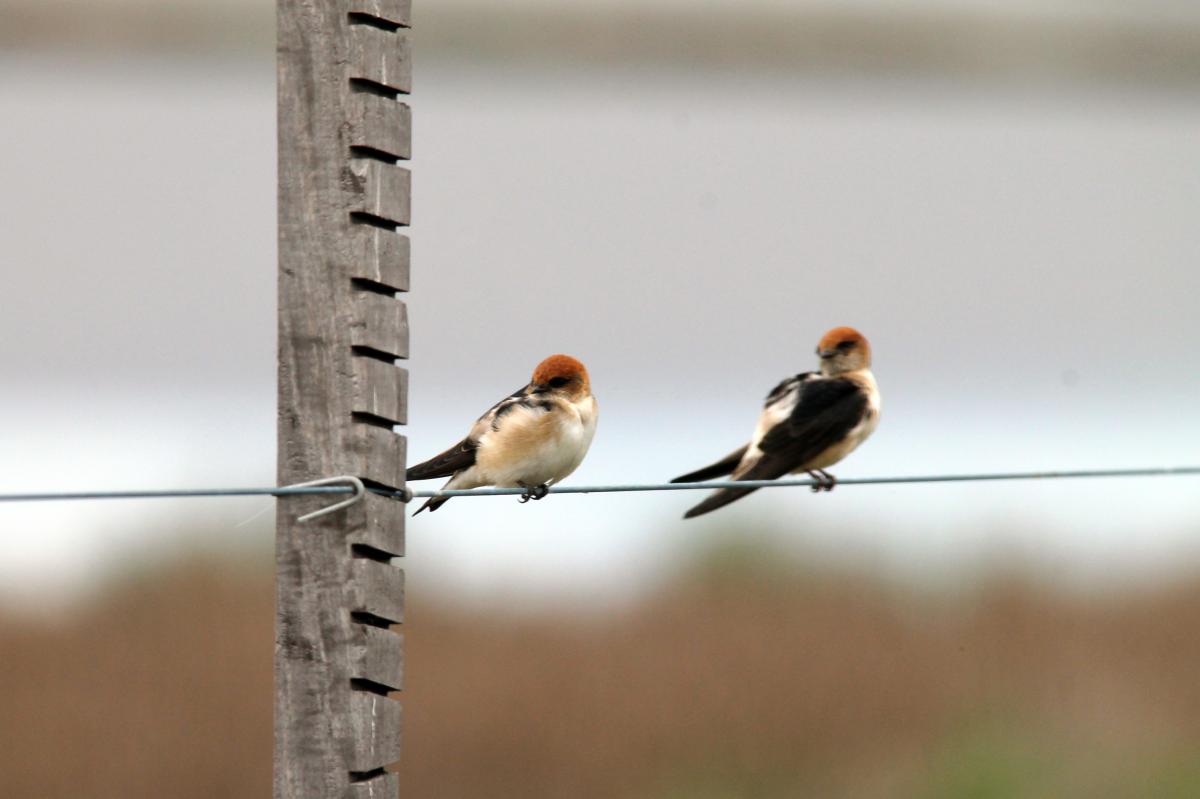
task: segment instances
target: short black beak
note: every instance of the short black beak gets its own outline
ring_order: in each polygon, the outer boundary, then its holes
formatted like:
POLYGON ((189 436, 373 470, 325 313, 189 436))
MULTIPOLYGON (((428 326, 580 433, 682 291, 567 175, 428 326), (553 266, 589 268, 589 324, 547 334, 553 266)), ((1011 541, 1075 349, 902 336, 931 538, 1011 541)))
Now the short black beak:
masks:
POLYGON ((819 350, 818 353, 819 357, 823 359, 828 359, 833 357, 839 353, 836 349, 829 349, 827 350, 819 350))

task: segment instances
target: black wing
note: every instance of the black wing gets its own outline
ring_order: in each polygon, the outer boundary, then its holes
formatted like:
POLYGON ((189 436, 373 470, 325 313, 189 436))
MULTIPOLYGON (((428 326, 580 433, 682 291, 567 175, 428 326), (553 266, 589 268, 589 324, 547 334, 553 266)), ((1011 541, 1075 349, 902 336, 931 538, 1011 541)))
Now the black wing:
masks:
POLYGON ((408 468, 406 474, 406 480, 423 480, 450 476, 457 472, 474 464, 477 444, 469 438, 465 438, 452 447, 428 460, 408 468))
MULTIPOLYGON (((868 399, 855 382, 843 378, 809 380, 802 383, 800 396, 790 417, 767 432, 758 445, 764 455, 737 480, 770 480, 782 477, 844 438, 861 420, 868 399)), ((755 488, 729 488, 716 491, 685 514, 685 518, 692 518, 717 509, 753 492, 755 488)))
POLYGON ((670 482, 674 483, 703 481, 730 474, 740 462, 749 445, 744 445, 713 464, 675 478, 670 482))
POLYGON ((800 397, 788 420, 774 427, 765 434, 759 446, 765 455, 742 478, 752 480, 777 478, 797 468, 846 437, 852 429, 860 423, 867 404, 867 396, 855 381, 844 378, 809 380, 802 385, 800 397))
POLYGON ((475 454, 478 447, 478 439, 481 435, 479 423, 494 413, 491 424, 494 430, 499 419, 516 405, 525 402, 525 396, 530 388, 526 385, 494 405, 478 419, 474 428, 468 436, 450 448, 426 461, 408 468, 405 480, 421 480, 452 476, 456 472, 469 467, 475 463, 475 454))
POLYGON ((526 403, 531 392, 531 386, 527 384, 496 403, 477 419, 478 423, 493 415, 492 424, 493 429, 497 429, 497 423, 500 418, 511 410, 515 405, 526 403))
POLYGON ((786 378, 773 388, 764 401, 764 408, 768 407, 794 389, 797 384, 803 383, 816 375, 814 372, 805 372, 786 378))
MULTIPOLYGON (((747 449, 746 445, 712 464, 687 474, 675 478, 670 482, 693 482, 702 481, 731 474, 739 464, 747 449)), ((784 379, 769 392, 764 402, 764 408, 768 408, 776 402, 782 399, 798 385, 812 377, 814 373, 809 372, 795 375, 784 379)))

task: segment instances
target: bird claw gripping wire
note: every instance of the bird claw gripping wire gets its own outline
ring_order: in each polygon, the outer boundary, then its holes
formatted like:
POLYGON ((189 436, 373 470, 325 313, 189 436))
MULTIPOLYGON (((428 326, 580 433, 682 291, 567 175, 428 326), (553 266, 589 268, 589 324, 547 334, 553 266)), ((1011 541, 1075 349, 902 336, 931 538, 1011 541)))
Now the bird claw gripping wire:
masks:
POLYGON ((549 486, 544 483, 536 486, 522 486, 526 489, 520 496, 519 502, 523 504, 531 500, 540 500, 549 494, 549 486))
POLYGON ((348 507, 362 500, 366 492, 365 486, 358 477, 347 475, 342 475, 295 484, 287 487, 311 487, 331 485, 347 485, 353 489, 353 494, 348 498, 331 505, 298 517, 297 522, 306 522, 348 507))
POLYGON ((818 493, 822 491, 828 492, 833 490, 837 483, 837 478, 833 475, 821 469, 808 471, 810 476, 814 479, 811 489, 813 493, 818 493))

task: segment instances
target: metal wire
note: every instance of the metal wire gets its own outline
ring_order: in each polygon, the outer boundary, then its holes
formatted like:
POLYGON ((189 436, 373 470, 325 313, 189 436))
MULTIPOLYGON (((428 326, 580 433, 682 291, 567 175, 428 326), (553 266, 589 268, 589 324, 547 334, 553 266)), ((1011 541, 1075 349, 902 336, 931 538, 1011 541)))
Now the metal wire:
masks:
MULTIPOLYGON (((1200 466, 1183 466, 1136 469, 1084 470, 1066 471, 1016 472, 894 477, 838 478, 836 485, 864 485, 930 483, 1109 477, 1140 477, 1186 475, 1200 475, 1200 466)), ((760 488, 813 486, 819 482, 811 479, 786 480, 733 481, 728 480, 686 483, 637 484, 602 486, 555 486, 549 488, 549 493, 602 493, 713 489, 726 488, 760 488)), ((450 497, 496 495, 519 495, 525 493, 523 488, 480 488, 474 489, 413 491, 413 497, 450 497)))
MULTIPOLYGON (((318 486, 305 484, 281 487, 178 489, 155 490, 49 492, 0 494, 0 502, 118 499, 220 497, 265 495, 278 496, 358 493, 352 485, 334 485, 318 486)), ((889 477, 839 478, 836 485, 874 485, 1088 478, 1148 477, 1200 475, 1200 465, 1150 468, 986 473, 889 477)), ((548 489, 550 494, 614 493, 735 488, 810 487, 818 483, 810 479, 759 481, 715 481, 687 483, 626 484, 593 486, 555 486, 548 489)), ((392 490, 367 487, 367 491, 405 501, 415 498, 515 495, 525 494, 525 488, 489 488, 472 489, 392 490)))

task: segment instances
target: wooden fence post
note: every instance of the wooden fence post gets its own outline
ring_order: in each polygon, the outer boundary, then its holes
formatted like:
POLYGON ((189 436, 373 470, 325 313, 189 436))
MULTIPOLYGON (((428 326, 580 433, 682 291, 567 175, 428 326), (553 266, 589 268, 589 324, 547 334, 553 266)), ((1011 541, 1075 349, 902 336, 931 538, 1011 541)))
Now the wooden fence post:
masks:
MULTIPOLYGON (((404 485, 405 441, 392 427, 406 422, 407 374, 395 361, 408 355, 406 306, 395 295, 408 289, 409 240, 396 231, 409 223, 409 171, 397 164, 410 156, 410 111, 400 99, 410 91, 409 0, 277 0, 279 289, 278 480, 280 485, 345 474, 359 476, 368 486, 399 487, 404 485)), ((388 696, 402 687, 402 649, 403 573, 391 560, 403 554, 405 504, 370 493, 362 503, 302 524, 296 517, 340 497, 294 496, 278 501, 276 544, 275 718, 274 799, 398 796, 397 777, 383 768, 399 759, 400 704, 388 696)))

